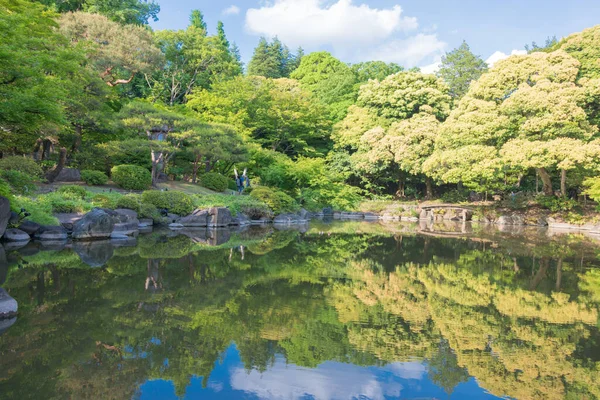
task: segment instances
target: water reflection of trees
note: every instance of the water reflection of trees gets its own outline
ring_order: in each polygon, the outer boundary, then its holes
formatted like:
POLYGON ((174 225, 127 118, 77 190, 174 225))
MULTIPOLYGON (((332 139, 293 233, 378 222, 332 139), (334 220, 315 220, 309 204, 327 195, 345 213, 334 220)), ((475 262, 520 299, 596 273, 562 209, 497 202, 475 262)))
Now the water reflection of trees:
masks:
POLYGON ((303 234, 294 231, 268 232, 267 238, 232 237, 229 243, 210 248, 184 236, 171 238, 158 234, 142 237, 137 247, 117 248, 104 268, 91 268, 70 250, 16 256, 19 261, 9 269, 6 286, 21 305, 19 321, 0 338, 0 390, 6 398, 120 398, 134 395, 139 385, 151 377, 172 380, 181 395, 193 376, 203 376, 205 385, 222 352, 235 341, 246 369, 267 370, 274 362, 276 354, 284 354, 288 362, 312 368, 327 360, 366 365, 378 365, 417 358, 427 360, 430 378, 449 393, 470 374, 491 393, 525 399, 600 398, 597 380, 600 369, 598 309, 600 302, 600 277, 589 241, 582 237, 555 237, 543 242, 537 238, 480 236, 472 239, 422 237, 410 232, 365 232, 347 225, 330 235, 321 233, 321 229, 303 234))

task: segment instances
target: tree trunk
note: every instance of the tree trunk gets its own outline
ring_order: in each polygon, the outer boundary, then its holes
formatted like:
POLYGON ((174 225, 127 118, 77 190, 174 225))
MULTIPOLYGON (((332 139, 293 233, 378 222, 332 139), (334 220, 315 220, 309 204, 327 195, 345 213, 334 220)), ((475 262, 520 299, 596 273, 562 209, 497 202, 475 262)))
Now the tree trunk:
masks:
POLYGON ((197 155, 193 163, 193 170, 192 179, 192 183, 197 183, 197 178, 199 166, 202 156, 201 155, 197 155))
POLYGON ((71 155, 79 151, 80 146, 81 148, 82 140, 82 128, 79 124, 74 126, 75 134, 75 139, 72 146, 71 151, 71 155))
POLYGON ((547 196, 552 196, 554 195, 551 178, 545 168, 538 168, 537 171, 542 181, 543 185, 543 193, 547 196))
POLYGON ((62 147, 60 150, 59 159, 57 164, 55 168, 49 171, 46 175, 46 179, 51 183, 56 179, 64 167, 66 163, 66 158, 67 152, 66 148, 62 147))
POLYGON ((561 179, 560 183, 561 185, 561 195, 562 197, 566 197, 567 195, 567 188, 566 183, 567 175, 567 171, 563 169, 562 171, 561 169, 561 179))
POLYGON ((431 178, 427 176, 426 181, 426 199, 432 199, 433 197, 433 182, 431 178))

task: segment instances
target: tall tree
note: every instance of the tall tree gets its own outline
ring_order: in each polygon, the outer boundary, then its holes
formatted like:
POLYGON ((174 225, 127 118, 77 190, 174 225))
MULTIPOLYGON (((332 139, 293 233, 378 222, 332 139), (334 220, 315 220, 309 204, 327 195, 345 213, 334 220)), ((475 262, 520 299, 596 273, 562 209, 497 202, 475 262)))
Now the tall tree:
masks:
POLYGON ((192 10, 190 17, 190 26, 191 26, 198 29, 203 31, 205 36, 206 36, 208 32, 206 23, 205 22, 203 13, 199 10, 192 10))
POLYGON ((464 40, 459 47, 445 54, 442 58, 441 66, 437 74, 439 77, 443 78, 450 88, 450 93, 453 98, 459 99, 465 95, 469 88, 470 84, 478 79, 481 75, 487 71, 488 67, 485 61, 480 57, 471 52, 470 48, 464 40))
POLYGON ((273 56, 270 44, 269 43, 266 38, 262 37, 259 42, 248 65, 248 75, 255 76, 260 76, 273 78, 277 78, 281 76, 281 71, 278 58, 273 56))
POLYGON ((149 20, 158 21, 158 15, 160 11, 160 5, 153 1, 141 0, 41 0, 37 1, 41 3, 50 6, 60 13, 82 11, 92 13, 101 14, 116 22, 123 24, 134 24, 141 25, 148 24, 149 20))

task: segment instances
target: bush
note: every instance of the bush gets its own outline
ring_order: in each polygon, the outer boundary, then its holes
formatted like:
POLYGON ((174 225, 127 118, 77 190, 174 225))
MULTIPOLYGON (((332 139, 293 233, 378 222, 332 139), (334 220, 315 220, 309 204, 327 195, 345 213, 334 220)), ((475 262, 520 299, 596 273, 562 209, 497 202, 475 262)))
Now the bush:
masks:
POLYGON ((154 190, 142 192, 142 202, 145 203, 154 205, 157 209, 166 209, 171 213, 183 216, 188 215, 194 210, 194 204, 192 198, 184 192, 176 191, 161 191, 154 190))
POLYGON ((8 156, 0 159, 0 170, 9 170, 18 171, 24 173, 28 175, 34 179, 40 179, 43 177, 43 173, 42 169, 33 159, 20 156, 8 156))
POLYGON ((12 200, 13 196, 11 187, 7 182, 2 179, 0 179, 0 196, 7 198, 11 203, 12 205, 12 200))
POLYGON ((5 170, 0 172, 0 176, 11 186, 13 192, 17 194, 29 194, 35 191, 36 187, 31 176, 23 172, 15 170, 5 170))
POLYGON ((138 217, 141 218, 149 218, 153 219, 154 222, 162 222, 163 218, 158 210, 154 205, 146 203, 141 203, 139 207, 138 213, 138 217))
POLYGON ((264 202, 275 214, 279 214, 285 212, 295 211, 299 208, 298 205, 292 197, 281 191, 267 187, 255 187, 250 194, 250 197, 264 202))
POLYGON ((31 214, 24 219, 43 225, 58 225, 58 221, 52 214, 52 208, 50 204, 42 202, 37 199, 27 198, 29 197, 16 196, 11 202, 11 209, 18 213, 24 208, 28 214, 31 214))
POLYGON ((553 212, 565 212, 573 210, 578 204, 576 200, 565 197, 561 197, 547 196, 541 195, 536 197, 536 202, 542 207, 548 209, 553 212))
POLYGON ((141 204, 141 196, 137 194, 128 194, 123 196, 118 200, 116 204, 116 208, 120 208, 129 209, 139 212, 141 204))
POLYGON ((116 193, 101 193, 92 196, 91 201, 93 206, 103 208, 113 209, 117 208, 117 203, 123 195, 116 193))
POLYGON ((262 217, 272 217, 273 213, 265 203, 249 196, 225 195, 215 195, 202 196, 198 195, 194 197, 196 208, 223 207, 228 207, 234 217, 235 216, 242 212, 253 219, 258 219, 262 217))
POLYGON ((58 192, 54 192, 38 197, 37 201, 45 207, 49 207, 53 213, 80 213, 89 211, 94 207, 91 203, 82 199, 79 195, 67 192, 60 193, 58 192))
POLYGON ((123 189, 132 190, 143 190, 148 188, 152 183, 152 178, 150 172, 145 168, 133 165, 120 165, 112 168, 111 173, 111 177, 114 183, 123 189))
POLYGON ((217 192, 221 192, 225 191, 228 187, 230 180, 226 177, 218 173, 210 172, 205 174, 201 178, 201 185, 209 189, 217 192))
MULTIPOLYGON (((233 191, 237 191, 237 186, 235 180, 231 179, 228 179, 228 186, 227 188, 233 191)), ((252 187, 248 187, 247 189, 251 188, 252 187)))
POLYGON ((72 195, 73 197, 83 199, 87 196, 87 191, 83 187, 75 185, 64 185, 66 186, 61 186, 57 191, 57 193, 66 194, 72 195))
POLYGON ((452 190, 446 192, 442 194, 441 199, 443 202, 450 203, 458 203, 465 202, 469 200, 469 193, 471 193, 467 190, 452 189, 452 190))
POLYGON ((91 170, 82 170, 81 173, 82 180, 87 184, 92 186, 99 185, 105 185, 108 181, 108 177, 103 172, 91 170))

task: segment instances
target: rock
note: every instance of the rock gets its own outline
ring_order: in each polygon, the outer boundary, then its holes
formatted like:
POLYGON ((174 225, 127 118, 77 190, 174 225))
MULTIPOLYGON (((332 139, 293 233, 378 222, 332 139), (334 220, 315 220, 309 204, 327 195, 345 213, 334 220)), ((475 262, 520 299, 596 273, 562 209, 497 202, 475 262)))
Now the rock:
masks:
POLYGON ((348 219, 357 220, 364 219, 364 214, 359 212, 342 212, 341 215, 341 219, 348 219))
POLYGON ((183 226, 188 227, 207 227, 209 223, 209 216, 210 218, 209 210, 203 209, 196 209, 193 213, 183 218, 179 221, 183 226))
POLYGON ((11 211, 8 223, 12 225, 15 225, 19 223, 20 218, 19 214, 13 211, 11 211))
POLYGON ((11 228, 6 230, 3 236, 3 239, 8 241, 17 242, 26 242, 30 240, 30 235, 25 232, 21 230, 15 228, 11 228))
POLYGON ((10 203, 8 199, 4 197, 0 196, 0 235, 3 235, 5 231, 9 221, 11 214, 10 207, 10 203))
POLYGON ((31 221, 25 220, 20 224, 18 229, 27 233, 28 235, 33 236, 41 227, 41 225, 31 221))
POLYGON ((183 225, 179 223, 172 223, 168 225, 170 229, 180 229, 184 228, 184 225, 183 225))
POLYGON ((167 224, 176 223, 178 223, 181 218, 180 216, 176 214, 168 213, 166 217, 167 221, 167 224))
POLYGON ((269 224, 273 221, 271 219, 264 217, 257 220, 251 220, 251 225, 264 225, 269 224))
POLYGON ((400 221, 401 217, 399 215, 395 215, 391 213, 385 213, 381 216, 381 220, 390 222, 391 221, 400 221))
POLYGON ((335 220, 340 220, 342 214, 339 212, 335 212, 331 215, 327 214, 324 214, 324 219, 331 218, 333 218, 335 220))
POLYGON ((514 214, 515 215, 503 215, 499 217, 496 221, 496 224, 501 225, 524 225, 524 220, 522 216, 514 214))
POLYGON ((3 288, 0 288, 0 318, 5 318, 12 317, 16 315, 18 310, 18 305, 17 301, 10 296, 3 288))
POLYGON ((209 215, 208 222, 208 226, 213 227, 228 227, 232 219, 231 213, 229 209, 224 207, 215 207, 208 210, 209 215))
POLYGON ((379 216, 377 214, 371 213, 365 213, 364 215, 364 219, 370 221, 374 221, 379 220, 379 216))
POLYGON ((128 240, 130 237, 126 234, 118 232, 113 231, 110 236, 110 239, 119 240, 128 240))
POLYGON ((332 208, 330 207, 325 207, 327 208, 323 208, 322 213, 325 216, 333 216, 334 214, 334 212, 332 208))
POLYGON ((81 175, 79 170, 78 169, 70 168, 63 168, 55 180, 55 182, 76 182, 81 181, 81 175))
POLYGON ((231 233, 229 229, 211 229, 207 231, 207 243, 211 246, 218 246, 229 242, 231 237, 231 233))
POLYGON ((117 222, 122 223, 130 222, 134 222, 139 223, 138 216, 137 212, 133 210, 127 209, 115 209, 113 212, 116 214, 117 222))
POLYGON ((297 214, 285 213, 279 215, 274 218, 273 223, 276 224, 297 224, 299 223, 297 214))
POLYGON ((67 239, 62 239, 60 240, 44 240, 40 242, 42 251, 46 251, 50 250, 55 251, 59 251, 64 250, 67 246, 67 239))
POLYGON ((0 320, 0 335, 1 335, 13 325, 17 320, 16 316, 12 318, 8 318, 0 320))
POLYGON ((139 225, 142 226, 146 227, 150 227, 154 225, 154 223, 153 219, 149 218, 145 218, 143 219, 139 219, 139 225))
POLYGON ((133 210, 127 209, 114 209, 115 216, 118 222, 114 225, 112 233, 126 235, 133 235, 138 233, 140 224, 138 218, 137 212, 133 210))
POLYGON ((96 208, 91 211, 73 225, 73 233, 72 235, 73 239, 82 240, 100 238, 109 238, 114 228, 116 217, 108 213, 102 209, 96 208))
POLYGON ((5 281, 7 276, 8 270, 8 261, 6 255, 5 250, 2 244, 0 244, 0 285, 2 285, 5 281))
POLYGON ((249 217, 242 213, 238 213, 237 217, 232 218, 230 225, 235 226, 246 226, 251 224, 251 221, 249 217))
POLYGON ((84 217, 84 214, 78 213, 61 213, 53 215, 59 220, 59 222, 67 231, 72 232, 75 223, 80 220, 84 217))
POLYGON ((98 241, 74 242, 73 249, 79 256, 83 262, 92 267, 102 267, 112 258, 114 249, 110 241, 106 240, 98 241))
POLYGON ((298 213, 299 219, 302 221, 309 221, 311 218, 311 213, 306 210, 303 207, 298 213))
POLYGON ((44 241, 64 241, 68 238, 68 234, 65 228, 61 226, 43 226, 35 233, 34 237, 39 240, 44 241))
POLYGON ((419 219, 424 220, 425 220, 429 219, 429 215, 427 210, 423 209, 422 209, 419 214, 419 219))

